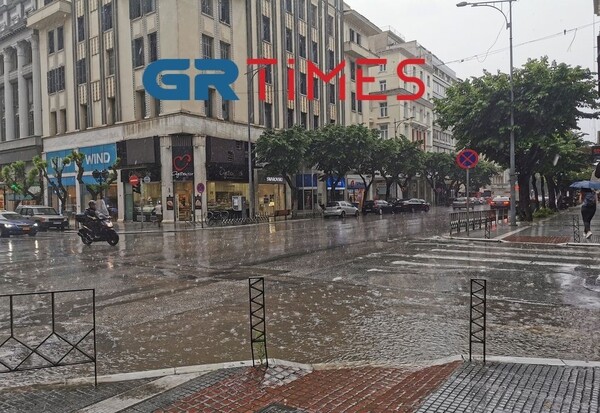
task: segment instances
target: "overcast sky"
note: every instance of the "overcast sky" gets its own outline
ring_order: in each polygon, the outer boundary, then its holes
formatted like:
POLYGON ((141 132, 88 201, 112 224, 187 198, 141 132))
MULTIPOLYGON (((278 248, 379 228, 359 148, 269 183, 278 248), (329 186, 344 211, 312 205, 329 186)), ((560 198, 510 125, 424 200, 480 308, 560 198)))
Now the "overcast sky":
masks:
MULTIPOLYGON (((509 73, 509 37, 504 18, 499 12, 488 7, 455 7, 459 0, 344 0, 354 9, 380 27, 390 25, 402 34, 407 41, 416 40, 446 62, 450 62, 479 55, 476 59, 447 64, 462 78, 481 75, 484 69, 494 72, 498 70, 509 73), (495 54, 485 55, 491 47, 491 52, 506 49, 495 54)), ((513 5, 514 51, 515 67, 519 67, 529 58, 537 58, 546 55, 552 60, 585 67, 597 72, 595 50, 596 34, 600 28, 600 20, 594 25, 596 19, 593 12, 593 0, 517 0, 513 5), (534 41, 551 36, 549 39, 534 41)), ((596 131, 600 129, 600 121, 581 121, 582 131, 590 135, 585 139, 595 141, 596 131)), ((500 5, 508 16, 508 3, 500 5)))

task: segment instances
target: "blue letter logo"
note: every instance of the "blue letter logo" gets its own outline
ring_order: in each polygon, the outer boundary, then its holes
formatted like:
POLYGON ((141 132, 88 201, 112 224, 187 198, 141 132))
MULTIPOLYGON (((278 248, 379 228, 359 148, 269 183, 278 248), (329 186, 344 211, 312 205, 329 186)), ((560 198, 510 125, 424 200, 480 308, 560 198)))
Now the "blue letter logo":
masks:
POLYGON ((189 69, 190 65, 189 60, 183 59, 163 59, 152 62, 148 65, 145 70, 142 78, 143 84, 147 92, 156 99, 161 100, 190 100, 190 86, 189 77, 185 74, 166 74, 162 75, 161 83, 169 88, 163 88, 158 82, 158 76, 165 71, 180 71, 189 69))

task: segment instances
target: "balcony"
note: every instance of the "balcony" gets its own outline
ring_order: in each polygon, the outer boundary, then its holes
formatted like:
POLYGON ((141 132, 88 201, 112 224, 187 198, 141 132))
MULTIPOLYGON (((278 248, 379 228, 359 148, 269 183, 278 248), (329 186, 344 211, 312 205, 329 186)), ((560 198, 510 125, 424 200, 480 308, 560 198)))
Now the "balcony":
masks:
POLYGON ((346 41, 344 44, 344 52, 351 57, 356 58, 354 59, 363 58, 375 59, 379 57, 378 56, 365 48, 354 42, 346 41))
POLYGON ((45 27, 51 27, 62 23, 71 13, 71 2, 67 0, 55 0, 50 3, 37 10, 33 10, 28 14, 27 21, 28 27, 35 29, 41 29, 45 27))

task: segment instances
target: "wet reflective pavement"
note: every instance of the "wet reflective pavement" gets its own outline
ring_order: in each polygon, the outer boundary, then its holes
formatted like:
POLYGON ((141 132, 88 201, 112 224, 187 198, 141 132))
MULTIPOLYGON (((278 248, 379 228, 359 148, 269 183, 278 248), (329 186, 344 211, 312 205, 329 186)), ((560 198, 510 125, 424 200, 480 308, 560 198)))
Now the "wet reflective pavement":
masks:
POLYGON ((325 220, 319 219, 185 232, 124 235, 117 248, 102 244, 84 247, 75 234, 45 233, 35 238, 13 238, 0 241, 2 294, 95 287, 97 295, 98 351, 100 374, 250 359, 247 277, 266 277, 269 356, 306 363, 340 362, 415 363, 466 352, 468 348, 468 279, 475 276, 489 279, 488 354, 501 355, 600 360, 598 319, 600 315, 600 260, 594 248, 515 244, 488 244, 447 240, 437 237, 447 232, 447 208, 424 213, 325 220))

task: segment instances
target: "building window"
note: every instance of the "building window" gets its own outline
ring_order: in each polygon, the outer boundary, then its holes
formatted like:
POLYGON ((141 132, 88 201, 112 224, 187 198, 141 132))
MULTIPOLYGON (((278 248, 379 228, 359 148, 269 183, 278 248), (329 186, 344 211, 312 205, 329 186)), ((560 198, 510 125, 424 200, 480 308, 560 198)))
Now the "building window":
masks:
POLYGON ((158 33, 154 32, 148 35, 149 50, 149 61, 152 62, 158 60, 158 49, 157 38, 157 34, 158 33))
POLYGON ((155 0, 130 0, 130 19, 138 18, 145 14, 148 14, 155 11, 156 7, 155 6, 155 0))
POLYGON ((358 100, 357 103, 358 109, 358 113, 361 114, 363 113, 363 107, 362 103, 364 103, 360 100, 358 100))
POLYGON ((355 35, 356 35, 355 31, 351 28, 349 30, 349 40, 352 42, 356 41, 355 40, 355 35))
POLYGON ((305 128, 307 128, 307 113, 305 112, 301 112, 300 122, 302 127, 305 128))
POLYGON ((299 56, 305 58, 307 57, 306 42, 306 37, 302 35, 300 35, 299 38, 299 56))
POLYGON ((108 98, 107 100, 108 105, 107 106, 107 121, 108 125, 113 125, 116 121, 116 102, 115 98, 108 98))
POLYGON ((313 28, 318 28, 318 10, 317 5, 311 3, 311 24, 313 28))
POLYGON ((289 108, 287 110, 287 126, 288 128, 292 128, 294 125, 294 110, 289 108))
POLYGON ((144 66, 145 62, 144 53, 144 43, 143 38, 136 38, 133 42, 133 58, 134 68, 144 66))
POLYGON ((328 70, 333 70, 335 66, 335 56, 334 51, 330 50, 328 50, 328 70))
POLYGON ((311 56, 313 63, 318 64, 319 60, 319 53, 318 46, 317 42, 313 41, 312 42, 312 54, 311 56))
POLYGON ((230 48, 231 50, 231 45, 225 42, 221 41, 220 44, 220 58, 222 59, 229 60, 231 56, 231 53, 230 48))
POLYGON ((202 35, 202 46, 203 58, 206 59, 212 59, 213 57, 213 38, 209 36, 205 35, 202 35))
POLYGON ((380 136, 381 139, 388 139, 388 126, 387 124, 385 125, 381 125, 379 126, 380 136))
POLYGON ((380 82, 379 80, 380 91, 386 91, 387 89, 387 84, 386 80, 381 80, 380 82))
POLYGON ((291 13, 293 12, 293 0, 285 0, 285 8, 286 12, 291 13))
POLYGON ((380 64, 379 67, 379 71, 381 72, 385 72, 386 70, 386 64, 380 64))
POLYGON ((201 0, 201 9, 202 13, 206 14, 210 16, 213 16, 213 0, 201 0))
POLYGON ((334 17, 330 15, 328 15, 327 18, 327 33, 329 36, 333 36, 334 32, 334 17))
POLYGON ((292 30, 288 28, 287 27, 285 33, 286 51, 293 53, 293 39, 292 30))
POLYGON ((430 75, 427 75, 427 87, 430 87, 430 75))
POLYGON ((84 130, 88 129, 89 125, 88 126, 89 121, 88 114, 88 106, 86 105, 80 105, 80 130, 84 130))
POLYGON ((215 90, 213 89, 209 89, 208 92, 208 99, 204 101, 205 111, 205 116, 208 117, 214 117, 214 109, 213 111, 214 105, 214 100, 215 90))
POLYGON ((145 118, 146 116, 146 96, 145 91, 137 91, 136 94, 136 118, 137 120, 141 120, 145 118))
POLYGON ((65 70, 63 65, 61 67, 51 70, 47 73, 47 77, 48 93, 51 94, 64 90, 65 86, 65 70))
POLYGON ((85 39, 85 23, 84 16, 81 16, 77 18, 77 34, 78 32, 77 38, 79 42, 84 41, 85 39))
POLYGON ((336 103, 335 88, 335 84, 330 84, 328 85, 329 89, 329 101, 331 104, 335 104, 336 103))
POLYGON ((143 12, 144 14, 148 14, 155 11, 156 7, 155 6, 155 0, 143 0, 143 12))
POLYGON ((351 109, 352 111, 356 111, 356 94, 355 92, 351 92, 351 109))
POLYGON ((102 30, 105 31, 109 30, 113 28, 112 13, 112 3, 108 3, 103 6, 102 11, 102 30))
POLYGON ((300 73, 300 93, 303 95, 307 95, 307 75, 304 73, 300 73))
POLYGON ((230 5, 229 0, 220 0, 220 13, 219 17, 221 22, 228 24, 230 24, 230 5))
POLYGON ((305 17, 306 1, 304 0, 297 0, 299 1, 299 5, 298 16, 301 20, 305 20, 306 15, 305 17))
POLYGON ((388 109, 387 102, 381 102, 379 103, 380 111, 380 117, 387 117, 388 115, 388 109))
POLYGON ((267 65, 265 68, 265 82, 268 84, 272 84, 272 65, 267 65))
POLYGON ((153 98, 152 100, 154 105, 154 116, 159 116, 161 111, 161 101, 158 99, 153 98))
POLYGON ((320 125, 319 120, 319 116, 317 115, 313 115, 313 129, 318 129, 320 125))
POLYGON ((262 40, 268 42, 272 41, 271 40, 270 27, 270 18, 266 16, 262 15, 262 40))
POLYGON ((350 61, 350 77, 353 82, 356 78, 356 64, 354 61, 350 61))
POLYGON ((54 32, 55 31, 52 30, 48 31, 48 53, 51 54, 55 52, 55 45, 54 32))
POLYGON ((87 74, 86 59, 84 58, 79 60, 76 63, 76 70, 77 84, 79 85, 87 82, 87 74))
POLYGON ((264 105, 265 123, 265 127, 269 129, 273 128, 272 104, 270 103, 265 102, 264 105))
POLYGON ((59 26, 56 31, 57 35, 57 50, 59 51, 64 49, 64 31, 63 26, 59 26))
POLYGON ((319 83, 317 78, 314 78, 313 81, 313 95, 314 99, 319 99, 319 83))
POLYGON ((108 49, 107 52, 107 64, 106 62, 107 68, 107 73, 109 76, 115 74, 115 54, 114 49, 108 49))
POLYGON ((222 114, 223 120, 227 120, 226 121, 230 120, 230 101, 223 99, 222 102, 222 114))

